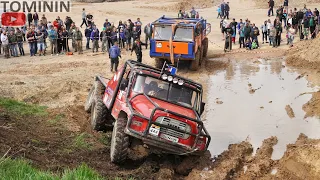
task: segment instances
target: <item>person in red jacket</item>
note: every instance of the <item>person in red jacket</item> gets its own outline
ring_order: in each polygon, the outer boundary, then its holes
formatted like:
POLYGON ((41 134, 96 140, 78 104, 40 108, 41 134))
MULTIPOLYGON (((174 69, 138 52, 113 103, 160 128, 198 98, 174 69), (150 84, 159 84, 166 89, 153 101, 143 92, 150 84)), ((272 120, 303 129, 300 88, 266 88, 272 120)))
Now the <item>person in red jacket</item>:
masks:
POLYGON ((59 24, 57 19, 53 21, 53 26, 58 29, 59 29, 59 24))

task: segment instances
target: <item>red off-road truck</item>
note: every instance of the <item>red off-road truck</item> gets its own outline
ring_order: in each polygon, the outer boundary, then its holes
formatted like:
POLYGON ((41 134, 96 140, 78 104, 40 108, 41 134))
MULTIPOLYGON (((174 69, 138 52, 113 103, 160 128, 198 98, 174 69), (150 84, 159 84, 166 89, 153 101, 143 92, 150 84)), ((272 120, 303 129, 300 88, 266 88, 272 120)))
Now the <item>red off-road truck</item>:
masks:
POLYGON ((199 84, 188 79, 183 78, 164 71, 135 61, 129 60, 125 64, 113 77, 112 79, 108 79, 101 76, 96 76, 93 86, 90 91, 85 106, 85 110, 91 113, 91 124, 94 130, 103 131, 109 128, 113 128, 110 153, 111 161, 115 163, 121 163, 126 159, 131 142, 135 138, 139 139, 150 147, 159 150, 163 153, 182 155, 195 154, 200 154, 206 151, 211 139, 200 118, 204 110, 205 103, 202 102, 202 86, 199 84))

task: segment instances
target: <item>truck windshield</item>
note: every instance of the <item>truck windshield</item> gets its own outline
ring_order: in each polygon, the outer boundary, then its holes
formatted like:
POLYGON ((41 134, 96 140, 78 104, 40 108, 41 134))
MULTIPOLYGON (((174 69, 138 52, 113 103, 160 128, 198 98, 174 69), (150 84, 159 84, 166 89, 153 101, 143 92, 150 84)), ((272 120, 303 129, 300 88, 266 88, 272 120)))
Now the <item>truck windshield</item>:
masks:
POLYGON ((195 108, 195 110, 199 112, 199 109, 196 107, 199 107, 199 93, 187 87, 182 85, 178 85, 171 82, 169 82, 151 77, 148 76, 138 75, 136 79, 135 84, 133 88, 133 91, 137 93, 145 93, 146 95, 155 97, 163 100, 182 105, 188 107, 193 108, 191 107, 195 108))
POLYGON ((164 26, 155 26, 154 29, 154 39, 157 40, 170 40, 170 39, 172 35, 172 27, 170 26, 166 26, 162 25, 164 26))
POLYGON ((174 38, 174 41, 193 41, 193 29, 189 27, 178 27, 175 32, 174 36, 173 40, 174 38))

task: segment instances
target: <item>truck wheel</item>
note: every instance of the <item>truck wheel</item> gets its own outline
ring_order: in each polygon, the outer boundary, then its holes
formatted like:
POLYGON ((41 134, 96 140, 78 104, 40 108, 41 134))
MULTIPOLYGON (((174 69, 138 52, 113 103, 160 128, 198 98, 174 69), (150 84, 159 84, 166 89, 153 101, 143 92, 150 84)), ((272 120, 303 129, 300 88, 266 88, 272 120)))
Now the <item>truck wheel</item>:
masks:
POLYGON ((93 94, 94 90, 94 85, 93 85, 90 90, 87 97, 84 107, 86 112, 90 113, 91 111, 92 102, 94 98, 94 92, 93 94))
POLYGON ((202 43, 203 49, 203 56, 201 57, 207 57, 208 47, 208 38, 205 38, 202 43))
POLYGON ((165 63, 164 59, 159 58, 155 58, 155 63, 156 61, 155 67, 159 69, 162 69, 163 67, 164 61, 165 63))
POLYGON ((93 102, 95 97, 102 98, 103 93, 104 95, 105 88, 101 82, 99 81, 94 81, 93 85, 90 90, 86 101, 85 104, 85 111, 89 113, 91 112, 91 110, 92 102, 93 102))
POLYGON ((112 124, 107 118, 109 113, 107 108, 103 102, 102 98, 94 98, 94 101, 92 102, 91 111, 91 125, 94 130, 99 131, 104 131, 108 129, 106 128, 112 126, 112 124))
POLYGON ((196 59, 192 60, 190 68, 192 71, 196 71, 200 68, 199 67, 201 56, 201 51, 199 48, 197 52, 196 53, 195 58, 196 59))
POLYGON ((129 136, 124 132, 125 130, 126 125, 127 121, 127 118, 119 117, 116 121, 114 126, 112 136, 111 143, 110 154, 111 162, 116 163, 122 163, 127 158, 129 145, 129 136))

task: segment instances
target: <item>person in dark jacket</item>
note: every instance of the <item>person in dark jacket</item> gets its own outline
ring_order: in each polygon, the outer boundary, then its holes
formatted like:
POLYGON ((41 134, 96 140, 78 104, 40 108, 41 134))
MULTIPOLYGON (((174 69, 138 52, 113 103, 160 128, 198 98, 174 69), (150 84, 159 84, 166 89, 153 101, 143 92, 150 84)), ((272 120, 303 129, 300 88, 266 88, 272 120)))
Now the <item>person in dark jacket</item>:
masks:
POLYGON ((225 2, 223 2, 222 4, 221 2, 220 9, 221 11, 221 15, 219 15, 223 18, 225 18, 225 2))
POLYGON ((132 36, 134 42, 136 39, 140 39, 140 35, 136 28, 137 27, 133 27, 132 36))
POLYGON ((33 16, 31 12, 30 11, 27 15, 28 23, 29 26, 27 27, 30 27, 33 20, 33 16))
POLYGON ((148 47, 148 40, 149 42, 152 34, 152 31, 150 23, 148 23, 144 28, 145 38, 146 50, 148 47))
POLYGON ((132 52, 135 51, 137 57, 137 61, 141 63, 142 61, 142 50, 141 46, 144 45, 146 45, 140 41, 140 38, 137 38, 134 42, 132 47, 131 54, 132 56, 132 52))
POLYGON ((32 19, 33 19, 35 27, 39 26, 38 25, 39 17, 36 11, 33 15, 32 19))
POLYGON ((18 28, 16 28, 16 33, 18 48, 21 56, 24 56, 25 55, 23 45, 23 37, 24 35, 22 31, 18 28))
POLYGON ((27 35, 27 39, 29 44, 30 52, 30 56, 35 56, 36 50, 35 45, 36 47, 36 42, 35 33, 36 32, 32 31, 29 27, 27 35))
POLYGON ((279 21, 278 21, 275 27, 276 31, 275 41, 276 47, 279 46, 280 46, 281 39, 282 27, 279 21))
POLYGON ((274 15, 274 10, 273 12, 274 4, 274 0, 269 0, 268 4, 269 4, 268 16, 270 17, 271 12, 273 17, 274 15))
POLYGON ((66 16, 65 22, 64 23, 66 28, 67 29, 65 30, 69 32, 70 30, 71 25, 73 22, 71 18, 72 17, 66 16))
POLYGON ((130 29, 130 28, 128 25, 125 30, 126 44, 126 48, 127 52, 130 48, 131 51, 131 41, 132 35, 130 29))
POLYGON ((111 30, 111 35, 110 36, 112 45, 116 44, 114 43, 117 42, 118 38, 117 37, 117 34, 118 36, 116 28, 113 28, 112 32, 111 30))
POLYGON ((117 67, 118 69, 119 60, 119 56, 121 59, 121 53, 117 42, 115 42, 113 46, 110 48, 109 53, 109 57, 111 61, 111 72, 113 72, 113 68, 115 65, 115 70, 116 72, 118 71, 117 67))
POLYGON ((88 26, 85 31, 85 33, 84 33, 87 40, 86 45, 86 49, 92 49, 89 47, 91 32, 92 34, 92 29, 91 24, 89 25, 88 26))
POLYGON ((225 15, 227 19, 229 19, 229 15, 230 9, 229 3, 228 1, 225 5, 225 15))
POLYGON ((98 52, 99 44, 99 33, 98 29, 94 28, 96 29, 93 29, 93 30, 90 37, 92 41, 93 45, 92 51, 94 54, 94 50, 95 48, 97 53, 98 52))
POLYGON ((244 34, 245 40, 246 42, 249 38, 250 40, 251 30, 251 26, 250 28, 249 23, 246 23, 245 27, 244 28, 244 34))

